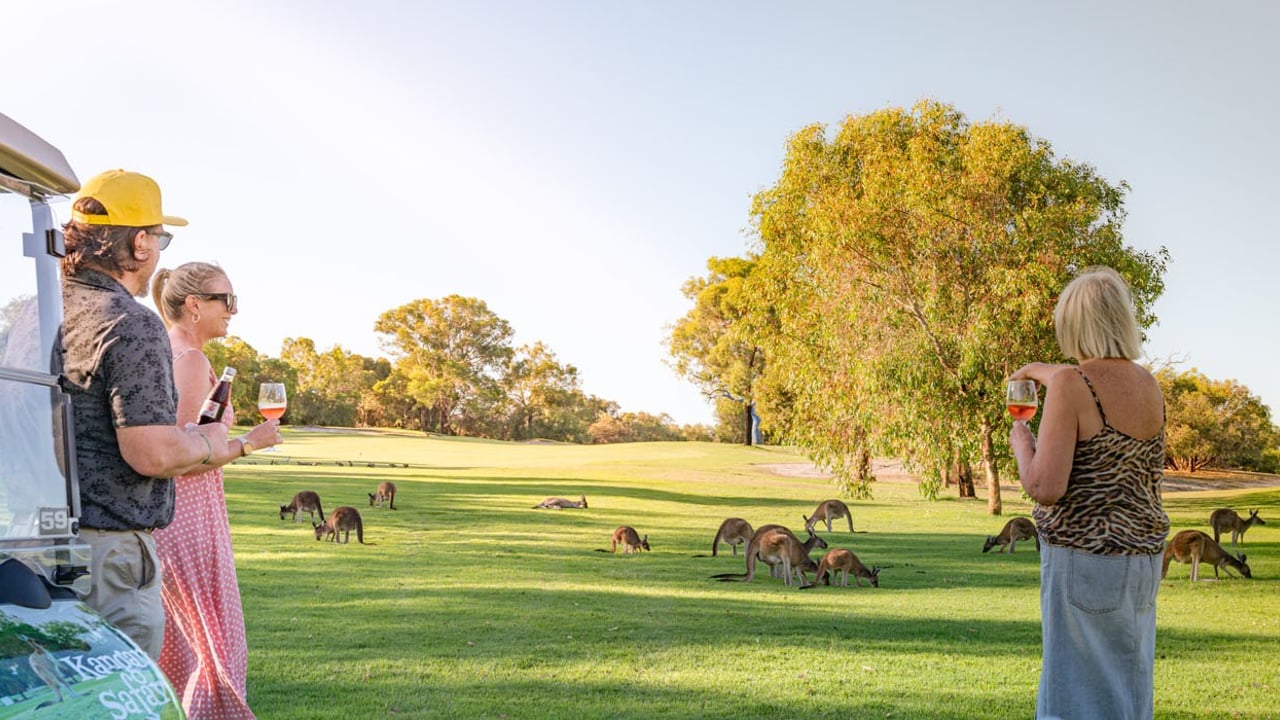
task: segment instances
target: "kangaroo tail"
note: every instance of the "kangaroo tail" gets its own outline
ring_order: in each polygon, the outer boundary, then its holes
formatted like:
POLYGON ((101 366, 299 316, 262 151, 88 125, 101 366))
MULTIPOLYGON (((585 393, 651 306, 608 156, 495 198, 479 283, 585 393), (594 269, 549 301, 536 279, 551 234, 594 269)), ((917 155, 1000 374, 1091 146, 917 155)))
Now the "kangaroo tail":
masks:
POLYGON ((802 585, 797 589, 803 590, 807 590, 816 587, 816 583, 812 583, 810 584, 802 585))
POLYGON ((596 552, 605 553, 610 553, 611 551, 604 549, 600 548, 596 548, 595 550, 596 552))
POLYGON ((746 574, 723 573, 709 576, 709 579, 716 579, 724 582, 737 581, 741 582, 747 580, 749 576, 746 574))

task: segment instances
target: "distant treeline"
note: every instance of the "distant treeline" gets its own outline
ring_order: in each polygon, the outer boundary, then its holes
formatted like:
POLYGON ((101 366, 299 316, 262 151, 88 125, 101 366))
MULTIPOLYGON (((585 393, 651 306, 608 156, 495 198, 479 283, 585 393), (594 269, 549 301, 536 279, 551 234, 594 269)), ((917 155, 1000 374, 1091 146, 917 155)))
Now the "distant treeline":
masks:
POLYGON ((278 357, 265 356, 238 337, 226 337, 205 347, 216 370, 232 365, 238 372, 232 395, 240 423, 256 422, 257 384, 268 381, 286 383, 289 401, 285 422, 296 425, 403 428, 443 434, 510 440, 542 439, 578 443, 715 439, 712 427, 701 425, 677 425, 667 413, 623 412, 618 403, 583 392, 576 367, 562 362, 541 342, 513 348, 511 325, 490 311, 482 300, 452 295, 438 300, 420 299, 384 313, 374 327, 392 358, 369 358, 336 346, 321 352, 308 338, 287 338, 278 357))

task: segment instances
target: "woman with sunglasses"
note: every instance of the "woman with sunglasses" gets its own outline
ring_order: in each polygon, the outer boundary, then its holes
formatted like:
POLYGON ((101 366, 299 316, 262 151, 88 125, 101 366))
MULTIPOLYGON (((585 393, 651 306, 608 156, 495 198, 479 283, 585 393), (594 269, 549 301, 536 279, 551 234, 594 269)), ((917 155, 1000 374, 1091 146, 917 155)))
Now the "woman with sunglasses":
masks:
MULTIPOLYGON (((247 653, 243 614, 236 576, 221 468, 176 478, 176 507, 172 524, 154 533, 162 569, 162 599, 167 623, 159 664, 175 688, 191 720, 255 718, 245 700, 247 653)), ((174 380, 178 393, 178 426, 196 422, 203 402, 218 380, 202 349, 207 341, 228 335, 229 322, 238 311, 235 293, 223 269, 210 263, 194 262, 158 272, 152 283, 152 297, 166 325, 172 347, 174 380)), ((239 438, 242 454, 279 443, 278 421, 268 420, 239 438)), ((230 425, 235 417, 229 406, 221 421, 230 425)))

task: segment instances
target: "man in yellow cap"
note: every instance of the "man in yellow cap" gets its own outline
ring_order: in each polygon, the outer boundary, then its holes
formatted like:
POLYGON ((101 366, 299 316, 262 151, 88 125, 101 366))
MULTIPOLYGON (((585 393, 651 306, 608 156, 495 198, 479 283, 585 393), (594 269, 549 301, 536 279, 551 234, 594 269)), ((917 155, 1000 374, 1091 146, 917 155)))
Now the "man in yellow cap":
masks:
POLYGON ((153 179, 137 173, 113 169, 87 181, 74 201, 70 221, 64 225, 66 253, 62 261, 64 313, 63 341, 60 348, 64 389, 72 399, 81 505, 81 539, 92 546, 91 589, 84 601, 137 642, 152 658, 159 658, 165 625, 160 596, 159 563, 151 531, 170 523, 174 508, 173 477, 226 464, 240 455, 240 443, 228 442, 225 424, 176 426, 177 400, 168 334, 160 318, 134 298, 145 294, 162 252, 174 237, 163 226, 186 226, 187 220, 162 214, 160 189, 153 179))

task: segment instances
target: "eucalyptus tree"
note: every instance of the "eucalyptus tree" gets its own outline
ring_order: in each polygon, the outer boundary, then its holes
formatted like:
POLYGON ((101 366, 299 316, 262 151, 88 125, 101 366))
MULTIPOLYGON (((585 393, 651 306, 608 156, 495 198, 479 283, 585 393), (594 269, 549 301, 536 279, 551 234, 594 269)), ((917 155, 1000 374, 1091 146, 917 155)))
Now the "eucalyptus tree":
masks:
POLYGON ((469 407, 489 409, 503 394, 499 380, 504 367, 514 352, 510 344, 513 331, 509 323, 492 312, 483 300, 451 294, 438 300, 419 299, 383 313, 375 323, 382 344, 396 362, 396 367, 407 380, 405 389, 423 410, 421 429, 450 434, 469 407))
POLYGON ((780 178, 753 199, 752 218, 760 253, 748 282, 750 332, 763 348, 792 407, 790 435, 853 489, 867 492, 866 452, 894 454, 923 477, 922 492, 935 496, 949 467, 978 458, 986 471, 990 513, 1000 514, 1000 465, 1009 465, 1003 392, 1006 377, 1025 362, 1061 360, 1052 327, 1052 312, 1059 290, 1083 267, 1102 264, 1115 268, 1130 282, 1141 324, 1154 322, 1150 307, 1161 292, 1168 251, 1143 252, 1125 245, 1121 233, 1125 184, 1111 185, 1087 164, 1055 157, 1049 142, 1008 121, 971 122, 949 105, 926 99, 909 110, 893 108, 847 117, 832 134, 822 125, 807 126, 789 139, 780 178))
POLYGON ((295 421, 325 425, 350 427, 355 425, 362 396, 380 379, 371 367, 374 361, 358 354, 348 352, 338 344, 323 352, 317 351, 314 341, 308 338, 287 338, 282 342, 281 359, 295 370, 298 388, 290 397, 290 412, 295 421))
POLYGON ((698 386, 706 398, 716 400, 718 412, 726 401, 738 404, 741 433, 733 434, 748 445, 752 444, 756 384, 765 369, 765 359, 761 348, 743 329, 741 322, 748 309, 745 285, 754 265, 754 258, 729 258, 711 257, 707 262, 708 275, 690 278, 682 287, 682 293, 694 306, 671 327, 667 342, 675 371, 698 386))
POLYGON ((543 438, 564 441, 577 441, 585 437, 586 429, 595 416, 593 407, 589 413, 576 366, 559 362, 554 352, 540 341, 518 348, 507 368, 502 381, 509 403, 509 439, 521 440, 543 438))

